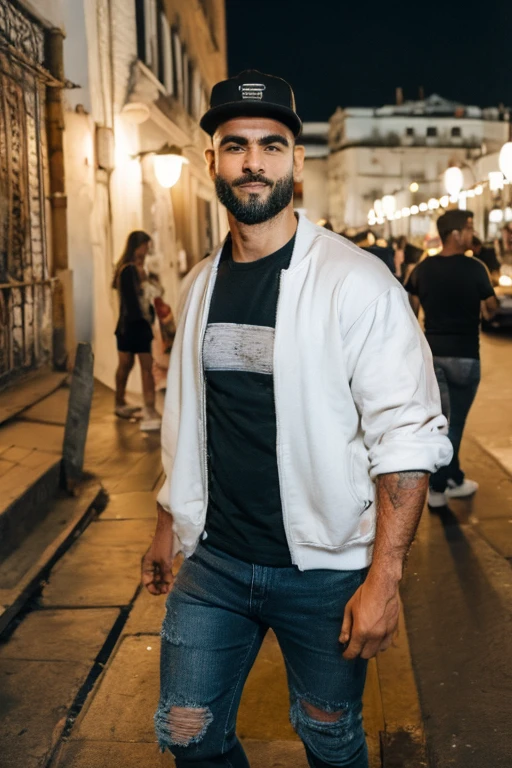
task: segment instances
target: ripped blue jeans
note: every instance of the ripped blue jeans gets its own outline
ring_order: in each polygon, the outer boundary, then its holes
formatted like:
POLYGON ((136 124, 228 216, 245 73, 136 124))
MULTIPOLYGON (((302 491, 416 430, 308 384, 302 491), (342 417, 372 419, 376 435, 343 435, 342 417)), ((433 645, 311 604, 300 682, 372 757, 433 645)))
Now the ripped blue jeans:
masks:
POLYGON ((282 568, 252 565, 201 543, 194 554, 184 562, 168 599, 162 631, 161 671, 161 697, 155 717, 156 731, 161 750, 169 749, 175 757, 177 768, 218 768, 248 768, 249 763, 235 732, 237 713, 244 685, 268 629, 274 630, 284 657, 289 685, 291 723, 303 742, 310 768, 368 768, 367 748, 362 723, 362 698, 367 664, 366 660, 345 661, 338 641, 346 603, 365 579, 367 569, 352 571, 313 570, 301 572, 295 567, 282 568))

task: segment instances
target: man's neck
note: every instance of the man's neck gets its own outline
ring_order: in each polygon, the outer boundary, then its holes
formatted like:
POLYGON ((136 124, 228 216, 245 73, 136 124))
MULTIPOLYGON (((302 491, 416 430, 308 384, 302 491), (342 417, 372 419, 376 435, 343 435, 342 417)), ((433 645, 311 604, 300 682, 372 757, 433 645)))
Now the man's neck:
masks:
POLYGON ((441 256, 450 256, 459 255, 463 253, 462 246, 455 244, 445 244, 439 254, 441 256))
POLYGON ((228 217, 232 240, 232 256, 234 261, 241 262, 252 262, 268 256, 277 251, 289 242, 297 230, 297 220, 295 216, 292 202, 284 210, 272 219, 261 224, 253 225, 246 225, 239 222, 228 212, 228 217))

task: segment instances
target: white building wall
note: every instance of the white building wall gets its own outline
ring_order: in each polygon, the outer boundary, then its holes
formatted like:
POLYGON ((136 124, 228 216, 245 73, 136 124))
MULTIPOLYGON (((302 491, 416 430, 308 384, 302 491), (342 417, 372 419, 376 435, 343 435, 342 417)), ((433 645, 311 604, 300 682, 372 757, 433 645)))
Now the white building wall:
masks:
POLYGON ((307 217, 315 223, 322 218, 329 219, 328 186, 328 166, 327 157, 322 158, 307 158, 304 165, 303 182, 303 200, 302 205, 306 212, 307 217))
MULTIPOLYGON (((178 252, 181 247, 187 248, 190 257, 198 258, 196 194, 207 200, 214 200, 213 186, 205 174, 201 146, 204 140, 198 127, 182 117, 175 123, 153 103, 166 91, 149 70, 137 63, 137 44, 135 2, 120 0, 67 0, 63 4, 54 0, 63 14, 60 22, 54 17, 51 22, 65 28, 64 56, 66 77, 81 87, 65 92, 65 155, 68 204, 69 262, 74 274, 74 298, 77 340, 93 341, 96 378, 113 387, 117 358, 114 332, 118 314, 117 297, 111 286, 114 264, 122 254, 129 231, 143 228, 153 239, 153 250, 147 264, 161 276, 167 302, 176 307, 182 275, 179 269, 178 252), (198 151, 189 150, 190 166, 186 167, 177 186, 184 199, 191 202, 186 212, 187 243, 178 240, 171 193, 156 182, 151 157, 136 157, 140 151, 158 148, 167 142, 181 146, 199 145, 198 151), (150 118, 140 125, 132 124, 121 111, 129 97, 136 67, 142 90, 135 95, 150 104, 150 118)), ((215 56, 215 63, 208 76, 213 78, 218 69, 224 74, 222 53, 200 50, 199 61, 215 56)), ((185 5, 183 31, 204 38, 208 30, 191 27, 192 12, 185 5)), ((127 387, 133 391, 140 391, 140 377, 137 366, 127 387)), ((212 202, 215 235, 220 236, 217 203, 212 202)))

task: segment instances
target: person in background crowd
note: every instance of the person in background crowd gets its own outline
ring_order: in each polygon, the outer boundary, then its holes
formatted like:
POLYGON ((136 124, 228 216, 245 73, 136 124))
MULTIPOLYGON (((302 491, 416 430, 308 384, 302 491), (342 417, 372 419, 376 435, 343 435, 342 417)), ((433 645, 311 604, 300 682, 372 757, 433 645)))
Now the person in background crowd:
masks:
POLYGON ((438 219, 437 226, 443 246, 440 254, 426 258, 413 270, 405 287, 409 293, 412 307, 417 316, 421 305, 425 315, 425 333, 434 358, 434 367, 440 388, 443 411, 449 419, 449 435, 454 451, 452 462, 431 476, 428 503, 431 508, 445 507, 449 498, 470 496, 477 491, 478 483, 465 477, 459 462, 459 450, 466 420, 480 381, 479 326, 481 313, 487 320, 491 320, 499 306, 486 269, 478 260, 463 255, 471 247, 473 236, 473 215, 471 211, 450 210, 438 219))
POLYGON ((471 249, 473 253, 473 256, 483 263, 489 271, 493 285, 498 285, 500 273, 500 263, 498 260, 494 247, 484 246, 481 241, 477 236, 473 236, 471 249))
POLYGON ((137 355, 141 369, 144 405, 142 410, 140 426, 142 431, 151 431, 160 429, 161 419, 155 408, 155 385, 152 371, 153 361, 151 350, 153 335, 151 326, 154 320, 154 311, 151 301, 149 281, 144 269, 144 262, 149 249, 151 237, 143 231, 132 231, 128 237, 123 254, 116 265, 113 284, 119 295, 119 317, 115 332, 118 352, 118 364, 116 375, 115 414, 122 418, 131 418, 141 409, 127 405, 125 397, 128 378, 137 355), (147 281, 148 289, 144 291, 144 285, 147 281))
POLYGON ((495 241, 495 248, 502 263, 509 265, 512 265, 512 222, 509 222, 503 226, 501 232, 501 238, 495 241))
POLYGON ((382 261, 383 261, 393 274, 395 274, 395 270, 394 253, 392 247, 384 247, 377 245, 375 236, 371 230, 365 230, 358 233, 351 239, 354 243, 364 250, 376 256, 382 261))

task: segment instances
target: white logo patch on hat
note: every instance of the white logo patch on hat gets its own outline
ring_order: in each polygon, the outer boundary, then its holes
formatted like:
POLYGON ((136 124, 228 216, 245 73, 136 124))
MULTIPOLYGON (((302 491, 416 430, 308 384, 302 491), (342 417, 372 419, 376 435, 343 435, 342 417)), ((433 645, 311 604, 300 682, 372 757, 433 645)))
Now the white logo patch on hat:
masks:
POLYGON ((241 91, 242 99, 262 100, 263 96, 263 93, 266 88, 265 84, 252 83, 248 83, 239 86, 239 90, 241 91))

